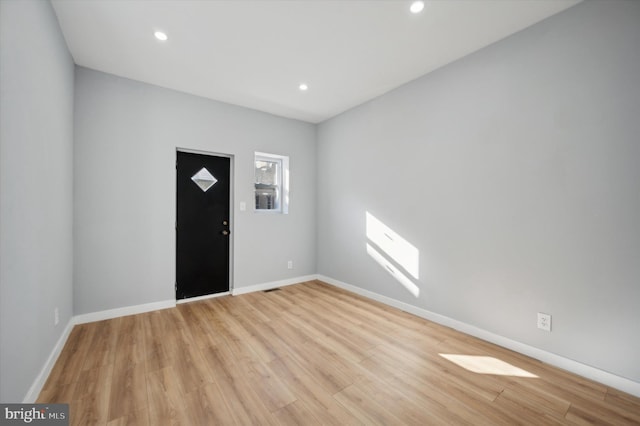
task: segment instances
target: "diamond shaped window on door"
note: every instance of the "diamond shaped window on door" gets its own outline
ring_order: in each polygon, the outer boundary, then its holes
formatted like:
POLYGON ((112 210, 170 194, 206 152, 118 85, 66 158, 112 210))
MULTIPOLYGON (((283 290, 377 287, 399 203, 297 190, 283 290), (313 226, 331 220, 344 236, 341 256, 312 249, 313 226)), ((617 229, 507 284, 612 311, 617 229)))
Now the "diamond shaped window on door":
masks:
POLYGON ((198 185, 203 192, 205 192, 218 181, 207 169, 203 167, 203 168, 196 173, 196 174, 191 177, 192 181, 198 185))

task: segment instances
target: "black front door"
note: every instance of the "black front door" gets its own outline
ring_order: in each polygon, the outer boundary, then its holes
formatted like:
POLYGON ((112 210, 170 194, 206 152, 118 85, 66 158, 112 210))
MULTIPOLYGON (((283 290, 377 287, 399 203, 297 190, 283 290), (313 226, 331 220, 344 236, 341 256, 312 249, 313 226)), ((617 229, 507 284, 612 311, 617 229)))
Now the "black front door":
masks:
POLYGON ((229 291, 230 177, 230 158, 183 152, 177 152, 177 174, 176 271, 176 298, 181 299, 229 291))

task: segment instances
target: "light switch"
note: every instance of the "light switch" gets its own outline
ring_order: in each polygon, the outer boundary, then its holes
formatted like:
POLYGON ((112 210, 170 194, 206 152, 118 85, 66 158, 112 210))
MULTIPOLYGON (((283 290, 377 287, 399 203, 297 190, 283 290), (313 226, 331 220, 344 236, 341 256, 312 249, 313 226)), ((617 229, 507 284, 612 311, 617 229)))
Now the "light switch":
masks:
POLYGON ((240 202, 240 211, 246 211, 246 202, 240 202))

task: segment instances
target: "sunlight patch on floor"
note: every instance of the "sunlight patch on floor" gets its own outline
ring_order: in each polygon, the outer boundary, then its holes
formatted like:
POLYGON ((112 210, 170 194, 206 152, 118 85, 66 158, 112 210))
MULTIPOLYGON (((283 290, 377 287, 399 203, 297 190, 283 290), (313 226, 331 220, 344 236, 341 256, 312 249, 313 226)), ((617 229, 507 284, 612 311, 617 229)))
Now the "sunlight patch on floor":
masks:
POLYGON ((440 356, 469 371, 479 374, 483 374, 520 377, 536 378, 539 377, 527 371, 499 359, 494 357, 473 355, 445 354, 440 353, 440 356))

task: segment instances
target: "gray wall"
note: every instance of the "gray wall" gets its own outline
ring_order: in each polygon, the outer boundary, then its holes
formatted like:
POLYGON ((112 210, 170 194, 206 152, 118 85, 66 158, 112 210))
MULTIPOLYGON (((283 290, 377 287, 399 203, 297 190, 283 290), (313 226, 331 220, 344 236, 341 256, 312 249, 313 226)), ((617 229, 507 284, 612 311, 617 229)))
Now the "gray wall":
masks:
POLYGON ((72 194, 73 82, 74 66, 50 3, 42 1, 4 1, 0 2, 0 319, 0 402, 21 402, 40 371, 72 315, 72 194), (60 323, 54 327, 54 307, 59 307, 60 323))
POLYGON ((318 165, 324 172, 318 182, 318 269, 321 274, 476 326, 495 333, 640 382, 640 308, 640 49, 640 2, 588 1, 318 126, 318 165), (419 298, 415 298, 366 254, 365 212, 371 213, 420 250, 419 298), (536 330, 536 312, 553 314, 553 333, 536 330))
POLYGON ((82 68, 76 68, 74 179, 74 311, 79 314, 152 302, 175 299, 175 171, 176 147, 233 155, 235 164, 234 243, 234 283, 237 288, 316 273, 315 210, 315 126, 193 96, 82 68), (253 156, 256 151, 290 156, 291 188, 289 215, 253 213, 253 156), (247 211, 241 212, 238 205, 242 201, 247 202, 247 211), (287 270, 287 260, 294 260, 294 270, 287 270))

